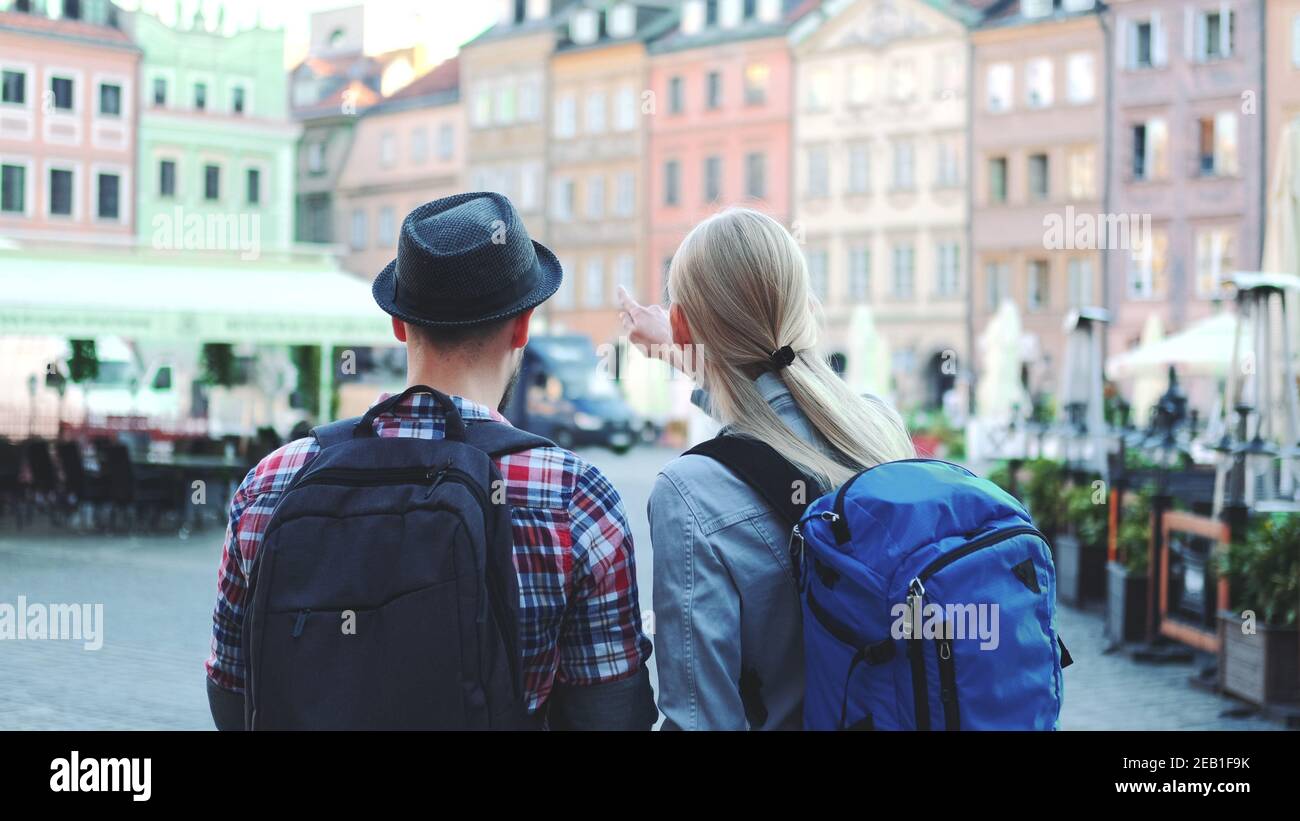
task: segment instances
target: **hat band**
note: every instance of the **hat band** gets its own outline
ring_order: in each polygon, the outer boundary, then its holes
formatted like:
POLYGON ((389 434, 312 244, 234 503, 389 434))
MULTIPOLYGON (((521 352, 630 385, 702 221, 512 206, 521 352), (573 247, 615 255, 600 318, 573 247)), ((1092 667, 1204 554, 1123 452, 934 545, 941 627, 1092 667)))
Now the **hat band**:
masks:
POLYGON ((538 268, 536 263, 510 284, 494 292, 461 297, 454 297, 440 294, 434 299, 422 299, 410 289, 403 286, 404 273, 402 261, 399 255, 394 278, 394 304, 405 312, 438 322, 450 322, 465 321, 467 317, 489 315, 507 309, 536 288, 540 281, 538 268))

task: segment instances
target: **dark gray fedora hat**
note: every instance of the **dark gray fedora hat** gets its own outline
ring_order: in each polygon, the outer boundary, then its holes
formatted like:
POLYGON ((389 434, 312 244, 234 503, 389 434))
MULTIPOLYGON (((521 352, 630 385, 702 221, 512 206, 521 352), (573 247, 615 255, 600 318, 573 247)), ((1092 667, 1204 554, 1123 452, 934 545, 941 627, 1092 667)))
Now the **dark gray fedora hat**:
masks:
POLYGON ((560 263, 549 249, 532 240, 511 201, 498 193, 465 193, 429 202, 413 210, 402 222, 396 257, 375 279, 371 293, 384 312, 410 323, 427 326, 465 326, 505 319, 542 303, 559 289, 563 275, 560 263))

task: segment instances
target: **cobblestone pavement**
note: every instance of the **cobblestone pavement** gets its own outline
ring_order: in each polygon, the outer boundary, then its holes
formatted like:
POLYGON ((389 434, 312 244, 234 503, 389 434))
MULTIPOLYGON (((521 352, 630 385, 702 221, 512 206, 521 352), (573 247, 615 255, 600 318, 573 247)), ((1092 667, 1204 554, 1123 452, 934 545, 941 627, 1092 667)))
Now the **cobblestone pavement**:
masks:
MULTIPOLYGON (((85 651, 79 641, 0 641, 0 729, 205 729, 210 727, 201 665, 208 650, 221 532, 211 527, 183 540, 173 535, 113 536, 72 534, 40 526, 16 535, 9 520, 0 523, 0 602, 14 604, 21 594, 30 602, 104 603, 105 642, 99 651, 85 651)), ((1256 717, 1234 718, 1226 714, 1239 704, 1189 686, 1192 665, 1143 665, 1120 653, 1106 655, 1100 615, 1061 607, 1059 628, 1077 663, 1066 671, 1066 697, 1062 720, 1063 729, 1277 729, 1281 725, 1256 717)), ((623 493, 637 542, 639 580, 643 607, 649 610, 651 559, 645 503, 658 468, 672 453, 661 450, 639 450, 620 458, 602 450, 585 454, 606 472, 623 493)))

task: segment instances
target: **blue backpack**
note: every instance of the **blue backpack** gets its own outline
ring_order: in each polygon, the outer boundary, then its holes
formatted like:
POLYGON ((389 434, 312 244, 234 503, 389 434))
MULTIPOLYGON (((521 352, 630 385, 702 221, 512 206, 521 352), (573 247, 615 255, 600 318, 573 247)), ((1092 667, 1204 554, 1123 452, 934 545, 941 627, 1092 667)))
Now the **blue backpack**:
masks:
POLYGON ((803 612, 806 676, 803 726, 820 730, 1056 730, 1064 691, 1062 669, 1072 661, 1056 633, 1054 564, 1048 543, 1019 502, 990 482, 961 467, 934 459, 907 459, 862 470, 837 489, 802 505, 795 490, 817 486, 769 446, 752 439, 723 435, 690 451, 716 459, 752 487, 791 527, 790 555, 798 573, 803 612))

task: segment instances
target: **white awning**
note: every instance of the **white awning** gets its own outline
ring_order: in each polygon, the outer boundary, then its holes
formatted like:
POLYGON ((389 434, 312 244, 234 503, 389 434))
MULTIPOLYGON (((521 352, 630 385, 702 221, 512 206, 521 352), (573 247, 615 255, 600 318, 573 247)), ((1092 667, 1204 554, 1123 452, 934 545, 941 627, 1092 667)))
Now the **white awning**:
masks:
POLYGON ((369 283, 341 271, 328 255, 278 255, 243 262, 236 254, 212 258, 199 254, 161 253, 147 249, 108 249, 91 253, 0 246, 0 335, 52 334, 72 338, 119 335, 137 340, 177 340, 307 345, 394 345, 390 321, 372 299, 369 283))
POLYGON ((1224 312, 1195 323, 1178 333, 1110 357, 1106 364, 1106 375, 1112 379, 1123 379, 1136 376, 1161 374, 1171 365, 1176 366, 1181 376, 1221 376, 1227 372, 1232 357, 1237 318, 1235 314, 1224 312))

